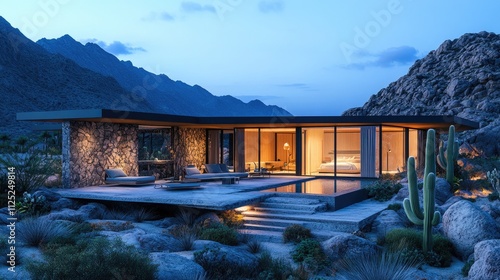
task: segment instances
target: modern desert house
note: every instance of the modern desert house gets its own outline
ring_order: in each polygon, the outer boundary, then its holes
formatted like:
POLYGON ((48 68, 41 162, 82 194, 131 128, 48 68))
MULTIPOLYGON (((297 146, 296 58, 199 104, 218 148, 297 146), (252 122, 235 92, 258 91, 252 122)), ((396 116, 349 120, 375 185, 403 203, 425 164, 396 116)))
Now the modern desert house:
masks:
POLYGON ((247 171, 265 167, 274 173, 285 174, 323 176, 341 176, 375 178, 384 173, 403 171, 408 156, 415 156, 418 165, 422 163, 426 132, 430 127, 446 133, 450 125, 455 125, 458 131, 479 128, 478 123, 454 116, 302 116, 270 117, 201 117, 96 109, 92 110, 77 110, 17 113, 17 121, 53 122, 62 123, 63 145, 63 187, 82 187, 103 184, 105 168, 121 167, 131 175, 136 175, 154 165, 171 164, 174 175, 178 176, 186 165, 193 164, 200 168, 206 163, 225 163, 236 171, 247 171))

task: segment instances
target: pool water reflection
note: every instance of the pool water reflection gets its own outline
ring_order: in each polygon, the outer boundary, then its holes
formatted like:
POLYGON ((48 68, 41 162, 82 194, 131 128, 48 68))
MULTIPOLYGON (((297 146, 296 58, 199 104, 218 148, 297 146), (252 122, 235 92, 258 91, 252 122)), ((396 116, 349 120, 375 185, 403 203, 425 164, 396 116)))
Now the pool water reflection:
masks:
POLYGON ((341 193, 349 192, 361 189, 363 186, 367 186, 375 182, 374 180, 346 179, 313 179, 308 181, 303 182, 264 190, 264 192, 272 192, 295 193, 317 194, 320 195, 331 195, 341 193))

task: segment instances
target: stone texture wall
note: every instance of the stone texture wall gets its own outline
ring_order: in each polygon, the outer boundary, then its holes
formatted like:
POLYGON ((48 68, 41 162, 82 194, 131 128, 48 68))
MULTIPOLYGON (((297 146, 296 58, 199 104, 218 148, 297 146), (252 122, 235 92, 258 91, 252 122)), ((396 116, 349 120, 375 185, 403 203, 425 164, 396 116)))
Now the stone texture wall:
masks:
POLYGON ((207 146, 206 139, 206 129, 184 128, 174 127, 172 131, 174 142, 174 148, 172 152, 174 160, 174 175, 176 178, 183 173, 184 168, 189 164, 194 164, 197 168, 201 170, 201 166, 206 163, 206 150, 207 146))
POLYGON ((82 122, 65 122, 62 127, 63 133, 63 186, 67 188, 72 188, 99 185, 104 184, 105 174, 104 170, 110 168, 121 168, 130 176, 138 176, 138 125, 133 125, 104 123, 82 122))

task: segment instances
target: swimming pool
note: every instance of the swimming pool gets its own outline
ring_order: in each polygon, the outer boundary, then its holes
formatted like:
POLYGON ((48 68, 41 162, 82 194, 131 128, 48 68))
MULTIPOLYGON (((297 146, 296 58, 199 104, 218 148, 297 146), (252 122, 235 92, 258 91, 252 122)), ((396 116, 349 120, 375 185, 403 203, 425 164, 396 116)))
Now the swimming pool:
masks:
POLYGON ((289 185, 271 188, 263 191, 266 192, 294 193, 325 195, 331 196, 335 194, 351 192, 351 191, 360 190, 364 186, 372 184, 375 180, 345 179, 311 179, 311 180, 289 185))

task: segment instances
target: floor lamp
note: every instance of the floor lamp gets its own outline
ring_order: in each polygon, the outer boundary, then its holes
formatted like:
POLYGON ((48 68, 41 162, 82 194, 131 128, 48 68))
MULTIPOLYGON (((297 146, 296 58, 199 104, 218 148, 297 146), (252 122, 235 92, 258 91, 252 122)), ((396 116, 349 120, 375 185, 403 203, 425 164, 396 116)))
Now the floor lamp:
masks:
POLYGON ((287 168, 287 171, 289 171, 289 166, 288 168, 289 162, 288 163, 289 156, 289 152, 288 152, 290 149, 290 144, 289 146, 288 142, 285 142, 284 146, 283 144, 283 149, 285 150, 286 154, 286 160, 285 164, 287 168))

